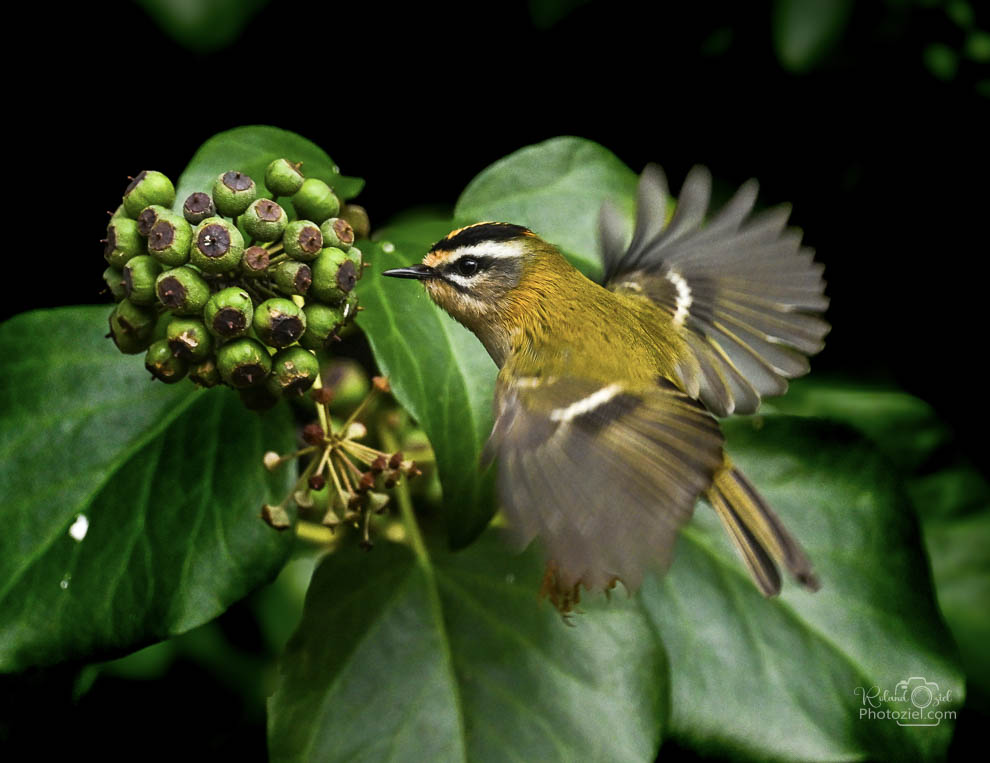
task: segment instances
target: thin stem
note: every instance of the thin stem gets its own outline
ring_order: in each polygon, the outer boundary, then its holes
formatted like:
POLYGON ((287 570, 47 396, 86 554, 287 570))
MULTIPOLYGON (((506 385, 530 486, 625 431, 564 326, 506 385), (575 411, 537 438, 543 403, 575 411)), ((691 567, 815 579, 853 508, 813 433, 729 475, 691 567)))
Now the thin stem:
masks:
MULTIPOLYGON (((411 497, 406 480, 400 480, 395 488, 395 496, 400 509, 400 513, 412 548, 420 565, 429 577, 433 579, 433 570, 429 555, 422 535, 418 526, 411 497)), ((397 449, 398 443, 393 433, 386 428, 382 428, 380 432, 382 441, 388 449, 397 449)), ((439 601, 434 602, 439 606, 439 601)))

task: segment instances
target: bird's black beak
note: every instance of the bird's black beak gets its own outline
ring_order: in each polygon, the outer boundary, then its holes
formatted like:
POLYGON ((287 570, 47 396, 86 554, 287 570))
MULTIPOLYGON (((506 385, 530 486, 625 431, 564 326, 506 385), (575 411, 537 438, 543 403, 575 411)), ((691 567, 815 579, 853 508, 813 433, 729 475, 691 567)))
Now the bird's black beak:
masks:
POLYGON ((438 272, 432 267, 421 264, 417 264, 411 266, 400 268, 391 269, 383 272, 383 275, 388 276, 402 278, 408 278, 421 280, 439 277, 438 272))

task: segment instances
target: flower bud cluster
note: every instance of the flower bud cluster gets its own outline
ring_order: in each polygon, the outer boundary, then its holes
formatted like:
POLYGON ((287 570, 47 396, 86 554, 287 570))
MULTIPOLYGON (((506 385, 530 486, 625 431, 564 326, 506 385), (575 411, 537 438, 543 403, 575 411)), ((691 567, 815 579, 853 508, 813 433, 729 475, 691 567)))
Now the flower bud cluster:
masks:
POLYGON ((360 442, 368 433, 368 429, 358 418, 379 395, 391 391, 385 377, 374 377, 371 388, 344 423, 334 425, 330 408, 335 396, 334 388, 320 386, 312 390, 310 395, 317 406, 318 420, 306 425, 302 431, 303 448, 284 455, 269 450, 262 460, 267 469, 274 470, 286 463, 300 458, 308 459, 293 489, 279 504, 264 504, 261 514, 264 520, 277 529, 288 529, 291 525, 288 509, 290 503, 295 503, 304 513, 316 512, 320 522, 332 531, 344 523, 360 529, 362 546, 372 546, 370 527, 372 515, 385 513, 391 499, 387 491, 394 489, 402 478, 411 479, 423 474, 415 462, 399 451, 385 452, 360 442))
POLYGON ((323 180, 304 177, 299 165, 281 157, 267 165, 263 192, 249 175, 232 169, 216 176, 211 188, 196 191, 177 204, 175 189, 170 179, 160 172, 146 171, 132 179, 106 230, 104 281, 117 304, 109 317, 110 337, 123 354, 145 353, 146 366, 154 378, 170 384, 187 377, 204 388, 224 384, 239 390, 248 407, 267 407, 284 395, 301 395, 312 386, 320 370, 314 351, 329 348, 360 308, 354 288, 365 267, 360 249, 354 245, 356 231, 343 216, 340 200, 323 180), (278 202, 288 196, 292 207, 278 202))

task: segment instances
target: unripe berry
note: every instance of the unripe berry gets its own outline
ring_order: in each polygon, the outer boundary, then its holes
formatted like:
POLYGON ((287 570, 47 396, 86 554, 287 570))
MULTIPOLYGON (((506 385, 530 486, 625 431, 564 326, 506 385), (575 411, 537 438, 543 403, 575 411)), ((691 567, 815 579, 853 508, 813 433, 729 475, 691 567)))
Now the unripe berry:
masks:
POLYGON ((213 348, 213 339, 202 320, 191 318, 175 318, 168 323, 166 330, 166 339, 172 354, 192 363, 204 360, 210 356, 213 348))
POLYGON ((212 191, 212 197, 215 205, 220 214, 232 217, 242 214, 257 197, 257 188, 253 180, 246 174, 233 170, 220 174, 215 181, 212 191))
POLYGON ((315 302, 308 302, 302 310, 306 318, 306 329, 299 341, 300 345, 308 350, 326 349, 331 337, 335 336, 344 321, 343 310, 338 307, 333 307, 315 302))
POLYGON ((137 217, 137 230, 140 235, 146 237, 150 234, 152 228, 157 221, 160 215, 170 213, 170 210, 163 206, 159 205, 150 205, 141 210, 137 217))
POLYGON ((174 356, 166 339, 161 339, 152 343, 147 351, 145 359, 145 367, 154 377, 168 384, 180 381, 187 374, 188 366, 184 359, 174 356))
POLYGON ((320 301, 329 304, 335 304, 341 302, 353 288, 357 278, 357 270, 345 252, 334 247, 328 247, 323 249, 312 264, 313 276, 313 282, 310 288, 310 294, 320 301))
POLYGON ((240 272, 244 275, 250 278, 259 278, 263 276, 267 273, 270 262, 270 255, 267 249, 260 246, 251 246, 244 250, 243 256, 240 265, 240 272))
POLYGON ((222 383, 215 357, 211 356, 193 365, 189 369, 189 379, 198 386, 205 388, 210 388, 222 383))
POLYGON ((346 250, 346 254, 349 260, 354 264, 355 268, 356 277, 359 281, 363 275, 364 270, 363 257, 362 251, 357 246, 352 246, 346 250))
POLYGON ((310 220, 301 219, 291 222, 287 225, 283 235, 283 248, 287 255, 293 259, 306 262, 313 260, 318 256, 323 246, 323 238, 319 226, 310 220))
POLYGON ((122 271, 112 267, 107 267, 103 274, 103 278, 114 300, 118 302, 127 297, 122 271))
POLYGON ((149 233, 147 245, 149 253, 162 264, 169 267, 174 267, 186 263, 189 258, 189 252, 192 236, 192 228, 183 217, 167 211, 158 215, 149 233))
POLYGON ((169 178, 160 172, 152 171, 143 171, 132 180, 124 192, 123 203, 129 216, 135 219, 145 207, 151 205, 159 205, 170 208, 175 201, 175 189, 169 178))
POLYGON ((239 265, 243 253, 244 245, 243 237, 238 228, 222 217, 213 217, 203 220, 193 231, 190 252, 190 264, 194 265, 206 273, 221 273, 233 270, 239 265))
POLYGON ((288 221, 287 215, 279 204, 266 198, 254 200, 244 213, 241 221, 248 234, 259 241, 275 241, 282 237, 288 221))
POLYGON ((367 212, 362 206, 354 204, 345 204, 342 209, 339 216, 347 220, 353 228, 356 239, 366 239, 370 234, 370 221, 367 212))
POLYGON ((302 311, 292 300, 280 298, 274 298, 263 301, 254 312, 253 326, 255 331, 261 340, 270 346, 278 348, 285 347, 297 341, 302 335, 306 328, 305 316, 302 311))
POLYGON ((248 293, 237 287, 229 287, 218 292, 209 298, 204 309, 204 322, 211 333, 222 338, 230 338, 242 336, 248 332, 253 316, 253 303, 248 293))
POLYGON ((272 368, 271 373, 266 382, 266 386, 273 394, 292 395, 302 395, 313 385, 319 373, 319 363, 314 355, 306 349, 296 346, 280 350, 272 359, 272 368))
POLYGON ((355 236, 353 228, 345 219, 338 217, 331 217, 323 222, 320 227, 321 233, 323 237, 323 245, 327 247, 336 247, 346 251, 354 242, 355 236))
POLYGON ((125 299, 116 305, 109 318, 110 335, 119 350, 125 354, 135 354, 145 351, 152 342, 157 321, 157 317, 154 310, 136 305, 125 299))
POLYGON ((122 268, 130 258, 145 253, 145 243, 138 231, 138 222, 126 217, 114 217, 107 228, 107 235, 104 256, 109 265, 118 269, 122 268))
POLYGON ((312 271, 308 264, 294 260, 284 260, 275 266, 273 270, 273 279, 279 289, 288 294, 294 294, 305 295, 312 282, 312 271))
POLYGON ((316 178, 307 178, 292 199, 295 208, 300 218, 312 220, 318 224, 331 217, 336 216, 340 208, 340 202, 331 189, 325 182, 316 178))
POLYGON ((282 196, 293 196, 303 184, 304 178, 299 169, 300 165, 291 163, 287 159, 281 158, 273 161, 268 165, 265 175, 265 184, 268 189, 275 197, 282 196))
POLYGON ((271 369, 271 358, 266 348, 258 341, 248 338, 239 338, 222 345, 217 352, 217 366, 223 380, 231 386, 238 389, 256 386, 264 381, 271 369))
POLYGON ((122 275, 125 293, 128 300, 137 305, 150 305, 154 303, 156 298, 156 280, 161 271, 161 266, 153 257, 146 255, 140 255, 130 259, 122 270, 122 275))
POLYGON ((180 267, 162 272, 156 280, 156 293, 159 302, 176 315, 197 315, 201 314, 210 296, 210 290, 209 286, 199 273, 189 267, 180 267))
POLYGON ((183 204, 183 217, 192 225, 197 225, 205 219, 216 215, 216 208, 211 196, 203 192, 194 192, 187 197, 183 204))

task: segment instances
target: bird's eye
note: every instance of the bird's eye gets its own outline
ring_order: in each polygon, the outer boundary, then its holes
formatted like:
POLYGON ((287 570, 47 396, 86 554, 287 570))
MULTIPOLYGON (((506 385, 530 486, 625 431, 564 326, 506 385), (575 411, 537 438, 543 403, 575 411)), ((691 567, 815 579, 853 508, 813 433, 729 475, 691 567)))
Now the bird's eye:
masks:
POLYGON ((456 269, 459 275, 467 277, 472 276, 480 269, 480 263, 477 259, 470 257, 460 257, 455 264, 456 269))

